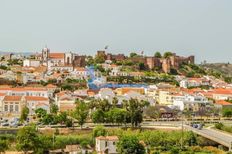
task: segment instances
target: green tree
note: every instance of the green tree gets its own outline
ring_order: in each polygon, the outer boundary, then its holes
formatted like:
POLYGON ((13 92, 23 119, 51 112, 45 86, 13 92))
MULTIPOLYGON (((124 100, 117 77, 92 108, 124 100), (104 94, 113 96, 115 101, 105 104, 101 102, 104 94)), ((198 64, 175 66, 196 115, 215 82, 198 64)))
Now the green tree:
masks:
POLYGON ((97 55, 94 60, 96 64, 100 64, 105 62, 105 55, 103 54, 99 54, 101 55, 97 55))
POLYGON ((118 98, 116 97, 114 97, 112 101, 113 108, 114 106, 115 108, 118 104, 118 98))
POLYGON ((144 63, 139 63, 138 66, 139 66, 139 70, 145 70, 146 68, 144 63))
POLYGON ((47 114, 42 118, 42 122, 45 124, 55 124, 58 122, 54 119, 57 117, 52 114, 47 114))
POLYGON ((81 130, 83 125, 86 121, 88 116, 89 110, 89 109, 86 103, 82 101, 79 102, 81 103, 78 103, 74 112, 73 111, 73 116, 76 120, 77 119, 79 126, 80 124, 81 130))
POLYGON ((154 57, 158 58, 162 58, 162 57, 161 53, 157 51, 154 55, 154 57))
POLYGON ((38 136, 38 132, 36 131, 36 127, 31 125, 32 126, 26 126, 20 129, 19 130, 17 133, 17 138, 16 136, 17 141, 17 145, 16 146, 18 150, 23 151, 25 152, 23 153, 28 153, 28 151, 32 151, 31 150, 35 152, 36 151, 37 151, 41 144, 41 143, 38 136))
POLYGON ((21 112, 20 119, 21 123, 22 122, 26 121, 29 113, 29 108, 25 106, 25 108, 24 106, 21 112))
POLYGON ((110 123, 115 123, 119 125, 123 123, 124 123, 124 124, 128 122, 128 118, 127 117, 128 115, 126 110, 124 109, 114 108, 112 109, 105 114, 107 114, 106 117, 106 121, 110 123))
POLYGON ((9 68, 8 67, 4 65, 0 65, 0 69, 5 70, 9 70, 9 68))
POLYGON ((227 109, 223 109, 222 112, 222 116, 225 117, 232 117, 232 109, 231 109, 225 108, 227 109))
POLYGON ((140 142, 137 136, 135 135, 125 135, 120 138, 118 143, 117 144, 117 148, 119 153, 122 154, 145 154, 145 149, 144 147, 140 142))
POLYGON ((105 115, 104 111, 100 110, 102 109, 97 109, 97 110, 93 112, 91 118, 92 116, 92 121, 95 123, 104 123, 105 121, 105 115))
POLYGON ((51 104, 50 108, 50 112, 53 114, 57 114, 59 109, 57 105, 55 104, 51 104))
POLYGON ((137 57, 139 55, 137 53, 133 52, 131 53, 130 54, 131 59, 133 57, 137 57))
POLYGON ((39 108, 35 110, 35 112, 38 118, 43 118, 47 113, 47 111, 46 110, 42 108, 39 108))
POLYGON ((145 105, 145 103, 140 102, 136 99, 130 99, 130 100, 126 102, 125 106, 127 111, 128 111, 130 118, 131 121, 131 125, 132 127, 140 125, 138 124, 141 123, 143 119, 143 108, 145 105))
POLYGON ((38 136, 39 144, 37 145, 38 147, 36 151, 36 153, 41 154, 39 153, 44 153, 50 149, 54 147, 53 146, 52 140, 53 142, 52 136, 50 136, 39 134, 38 136))
POLYGON ((146 116, 154 119, 158 119, 160 116, 160 111, 154 106, 150 106, 144 109, 144 115, 146 116))
POLYGON ((63 124, 67 121, 68 117, 67 112, 60 112, 57 117, 57 122, 60 122, 58 123, 63 124))
POLYGON ((171 52, 165 52, 163 56, 165 58, 167 58, 173 55, 173 53, 171 52))
POLYGON ((101 125, 97 126, 93 129, 93 137, 104 136, 107 134, 107 131, 105 127, 101 125))
POLYGON ((73 126, 73 122, 72 119, 68 118, 65 122, 66 127, 72 127, 73 126))
POLYGON ((7 140, 0 140, 0 153, 3 153, 9 148, 7 140))
POLYGON ((96 108, 101 110, 105 112, 110 110, 112 106, 108 100, 106 99, 103 100, 99 99, 94 101, 96 102, 94 103, 96 108))

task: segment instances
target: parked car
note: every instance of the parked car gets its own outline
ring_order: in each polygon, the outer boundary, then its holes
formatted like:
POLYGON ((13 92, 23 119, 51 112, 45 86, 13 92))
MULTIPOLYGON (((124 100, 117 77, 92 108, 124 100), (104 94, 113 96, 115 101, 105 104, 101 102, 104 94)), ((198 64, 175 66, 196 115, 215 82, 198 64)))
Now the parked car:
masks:
POLYGON ((203 128, 203 124, 199 123, 194 123, 190 125, 192 126, 191 127, 201 130, 203 128))
POLYGON ((8 122, 5 122, 1 123, 1 126, 9 126, 9 123, 8 122))

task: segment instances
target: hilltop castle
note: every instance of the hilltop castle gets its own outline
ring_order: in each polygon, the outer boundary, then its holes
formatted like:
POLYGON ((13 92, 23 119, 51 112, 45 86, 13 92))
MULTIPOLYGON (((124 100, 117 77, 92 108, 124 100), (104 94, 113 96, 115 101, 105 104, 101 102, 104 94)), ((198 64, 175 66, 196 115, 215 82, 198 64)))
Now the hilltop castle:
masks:
POLYGON ((153 56, 153 57, 140 56, 132 57, 127 57, 123 54, 119 54, 115 55, 109 53, 105 54, 107 53, 104 51, 97 51, 97 56, 101 56, 102 57, 106 60, 117 61, 122 61, 127 59, 133 62, 138 63, 144 63, 147 68, 152 69, 157 68, 161 68, 165 73, 169 73, 172 68, 177 69, 181 66, 180 65, 184 63, 189 64, 194 64, 195 58, 194 56, 183 57, 179 56, 178 56, 174 53, 172 53, 172 55, 166 58, 157 58, 153 56))

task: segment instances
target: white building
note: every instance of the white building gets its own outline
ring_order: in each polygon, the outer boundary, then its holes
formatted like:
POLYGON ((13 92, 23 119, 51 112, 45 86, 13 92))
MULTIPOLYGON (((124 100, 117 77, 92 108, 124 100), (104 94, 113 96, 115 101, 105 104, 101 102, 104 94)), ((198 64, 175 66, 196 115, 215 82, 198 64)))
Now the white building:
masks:
POLYGON ((197 111, 200 107, 204 106, 205 108, 205 106, 213 104, 214 103, 206 98, 206 97, 198 95, 184 95, 182 96, 174 97, 173 100, 173 106, 178 108, 179 109, 183 111, 184 109, 188 110, 197 111))
POLYGON ((5 93, 6 95, 13 96, 39 96, 49 98, 47 97, 52 97, 53 93, 52 92, 47 90, 47 88, 43 88, 37 87, 39 88, 28 87, 24 87, 20 88, 16 87, 15 88, 7 87, 1 87, 0 89, 0 93, 5 93))
POLYGON ((115 96, 115 94, 112 89, 108 88, 101 88, 97 95, 95 97, 96 99, 100 98, 102 100, 106 99, 110 102, 112 102, 112 101, 115 96))
POLYGON ((27 59, 23 60, 23 67, 39 67, 40 65, 40 61, 38 60, 30 59, 27 59))
POLYGON ((25 97, 19 96, 5 96, 1 102, 2 106, 2 113, 6 115, 19 116, 23 107, 25 99, 23 98, 25 97))
POLYGON ((180 81, 180 87, 186 88, 191 87, 207 86, 210 86, 211 85, 210 80, 209 80, 205 78, 188 78, 184 79, 180 81))
POLYGON ((85 79, 90 75, 88 70, 86 68, 82 67, 75 67, 73 72, 72 73, 75 77, 80 78, 84 78, 85 79))
POLYGON ((0 93, 0 114, 3 110, 3 104, 2 100, 4 99, 5 95, 4 93, 0 93))
POLYGON ((25 101, 27 106, 29 110, 29 115, 33 115, 35 114, 35 110, 39 108, 41 108, 47 111, 48 114, 50 111, 49 99, 45 97, 31 96, 25 96, 25 101))
POLYGON ((72 72, 73 70, 73 66, 71 65, 58 66, 54 65, 56 66, 50 65, 48 67, 49 72, 50 71, 61 71, 65 72, 63 71, 72 72))
POLYGON ((96 150, 98 154, 116 154, 118 153, 116 149, 117 149, 116 147, 118 140, 119 140, 117 136, 109 136, 103 137, 105 136, 98 136, 100 137, 96 137, 96 150))
POLYGON ((44 65, 48 67, 48 69, 52 67, 53 66, 67 66, 71 65, 72 67, 72 63, 74 58, 74 54, 70 52, 66 53, 56 52, 50 52, 50 49, 46 48, 45 47, 42 51, 42 54, 40 56, 40 60, 42 60, 43 64, 44 65))

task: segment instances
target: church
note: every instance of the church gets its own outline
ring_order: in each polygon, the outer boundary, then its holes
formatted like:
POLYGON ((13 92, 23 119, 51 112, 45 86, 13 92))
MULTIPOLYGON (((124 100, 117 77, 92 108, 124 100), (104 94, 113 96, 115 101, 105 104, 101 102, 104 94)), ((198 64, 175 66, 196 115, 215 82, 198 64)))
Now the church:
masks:
POLYGON ((42 53, 37 56, 37 59, 41 61, 42 65, 47 66, 48 70, 66 70, 71 71, 75 68, 73 67, 84 67, 85 65, 85 56, 80 56, 71 52, 65 52, 67 53, 59 52, 50 52, 50 49, 48 48, 44 48, 43 50, 42 48, 42 53))
POLYGON ((70 52, 66 53, 52 52, 51 54, 50 49, 46 48, 44 48, 43 50, 42 48, 42 52, 41 59, 42 63, 47 66, 61 66, 72 65, 74 54, 70 52))

